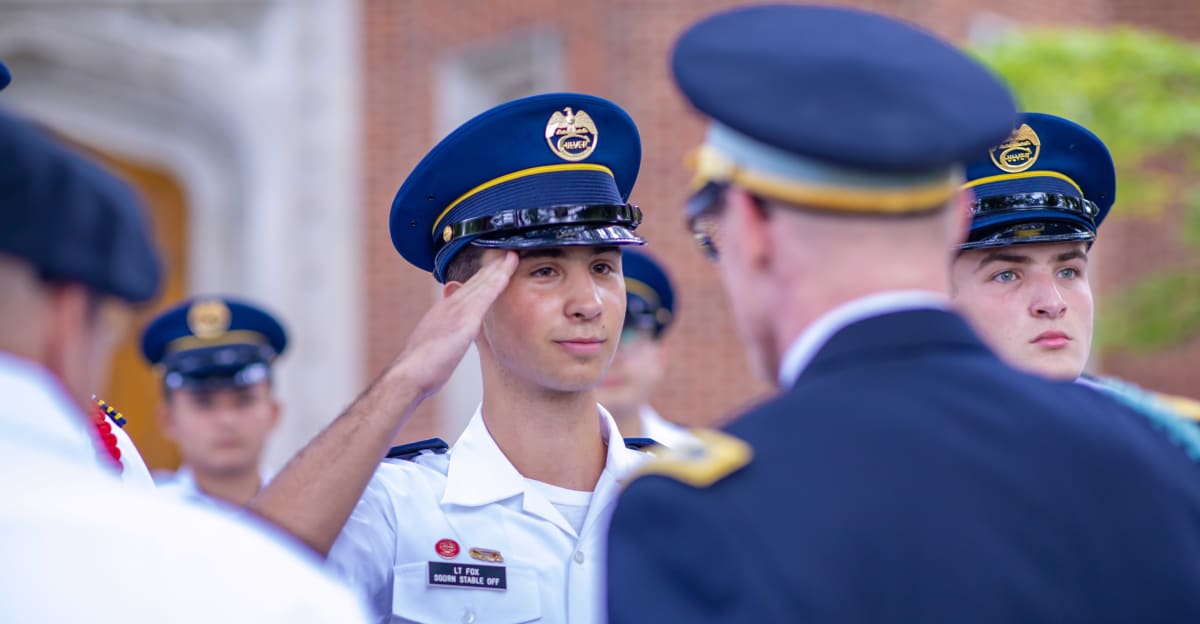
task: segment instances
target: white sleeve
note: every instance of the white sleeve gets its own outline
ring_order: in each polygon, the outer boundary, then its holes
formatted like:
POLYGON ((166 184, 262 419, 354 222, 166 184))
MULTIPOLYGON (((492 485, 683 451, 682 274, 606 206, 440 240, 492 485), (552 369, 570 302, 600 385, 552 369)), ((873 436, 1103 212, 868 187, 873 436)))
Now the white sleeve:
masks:
POLYGON ((129 435, 120 427, 114 424, 112 427, 112 431, 117 441, 117 446, 121 454, 122 474, 121 472, 122 481, 128 485, 148 489, 154 489, 155 485, 152 477, 143 459, 129 435))
POLYGON ((385 623, 390 620, 392 612, 393 583, 397 535, 397 526, 395 504, 386 485, 377 473, 370 481, 364 493, 338 537, 327 559, 327 567, 335 575, 360 592, 367 603, 372 621, 385 623))

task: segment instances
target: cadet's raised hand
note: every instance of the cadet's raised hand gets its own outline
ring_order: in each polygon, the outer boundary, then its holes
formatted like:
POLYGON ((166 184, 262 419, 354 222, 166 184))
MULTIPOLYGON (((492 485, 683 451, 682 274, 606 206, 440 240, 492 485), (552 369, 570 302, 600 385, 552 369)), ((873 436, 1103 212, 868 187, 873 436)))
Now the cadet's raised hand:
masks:
POLYGON ((418 323, 409 337, 401 353, 392 364, 392 368, 417 389, 419 401, 438 391, 448 379, 471 343, 479 333, 484 315, 507 285, 518 263, 518 255, 513 251, 489 250, 483 256, 481 268, 470 279, 433 306, 418 323))

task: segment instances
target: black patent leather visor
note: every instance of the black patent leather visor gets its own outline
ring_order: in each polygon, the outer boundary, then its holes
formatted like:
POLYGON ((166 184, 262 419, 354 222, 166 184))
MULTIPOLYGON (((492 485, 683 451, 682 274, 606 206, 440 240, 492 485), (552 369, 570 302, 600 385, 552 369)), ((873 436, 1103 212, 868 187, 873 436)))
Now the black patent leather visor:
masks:
POLYGON ((633 204, 615 205, 590 205, 562 206, 508 210, 451 224, 443 227, 437 242, 438 249, 456 240, 466 237, 481 237, 471 242, 479 246, 520 248, 545 245, 545 240, 558 240, 560 244, 595 244, 590 240, 608 240, 615 244, 632 238, 626 244, 639 244, 643 240, 632 233, 642 220, 642 210, 633 204), (522 242, 544 241, 540 245, 518 244, 522 242), (508 240, 515 244, 501 244, 508 240))
POLYGON ((1095 233, 1079 225, 1065 222, 1040 221, 1038 222, 1025 222, 998 227, 971 236, 969 241, 959 246, 960 250, 991 248, 1022 244, 1046 243, 1081 242, 1091 243, 1095 238, 1095 233))
POLYGON ((1100 210, 1096 204, 1086 199, 1058 193, 1035 193, 1005 195, 978 199, 972 204, 972 213, 975 218, 1026 211, 1057 211, 1076 215, 1085 219, 1093 225, 1100 210))

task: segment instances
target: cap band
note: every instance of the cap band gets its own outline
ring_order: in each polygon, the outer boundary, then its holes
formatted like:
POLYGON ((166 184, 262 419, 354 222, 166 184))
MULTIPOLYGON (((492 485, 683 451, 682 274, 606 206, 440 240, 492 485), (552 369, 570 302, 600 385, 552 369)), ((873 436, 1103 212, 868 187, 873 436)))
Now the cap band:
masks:
POLYGON ((566 171, 600 171, 613 178, 613 173, 607 166, 590 163, 566 163, 533 167, 510 173, 493 179, 476 186, 453 201, 435 218, 431 233, 436 240, 442 220, 458 205, 481 192, 499 185, 522 178, 542 174, 566 171))
POLYGON ((1046 177, 1055 178, 1069 183, 1081 196, 1085 195, 1079 185, 1070 177, 1059 172, 1046 170, 1038 170, 1013 173, 1001 174, 974 179, 964 184, 962 188, 966 189, 973 188, 986 184, 1015 180, 1033 178, 1042 178, 1046 177))
POLYGON ((234 344, 254 344, 269 345, 269 341, 262 333, 246 330, 232 330, 213 338, 201 338, 194 336, 184 336, 170 341, 164 348, 163 353, 168 355, 187 350, 234 344))
POLYGON ((959 166, 933 173, 911 174, 869 173, 831 165, 795 155, 757 141, 714 122, 709 129, 707 141, 690 155, 690 164, 695 172, 692 186, 696 191, 708 183, 735 184, 762 196, 816 208, 840 211, 874 213, 902 213, 926 210, 943 204, 958 193, 963 177, 959 166))

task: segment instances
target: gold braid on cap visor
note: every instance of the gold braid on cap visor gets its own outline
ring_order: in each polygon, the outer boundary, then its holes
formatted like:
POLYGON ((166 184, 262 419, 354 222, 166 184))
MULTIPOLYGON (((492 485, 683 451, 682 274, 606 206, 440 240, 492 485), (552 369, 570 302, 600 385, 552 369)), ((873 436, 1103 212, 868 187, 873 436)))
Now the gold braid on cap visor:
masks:
POLYGON ((760 196, 812 208, 843 212, 900 214, 920 212, 939 207, 952 198, 959 190, 963 180, 960 170, 956 169, 940 180, 916 185, 868 187, 847 187, 805 182, 778 177, 745 169, 710 144, 702 144, 688 155, 687 162, 694 172, 691 188, 694 193, 708 183, 733 184, 760 196))

